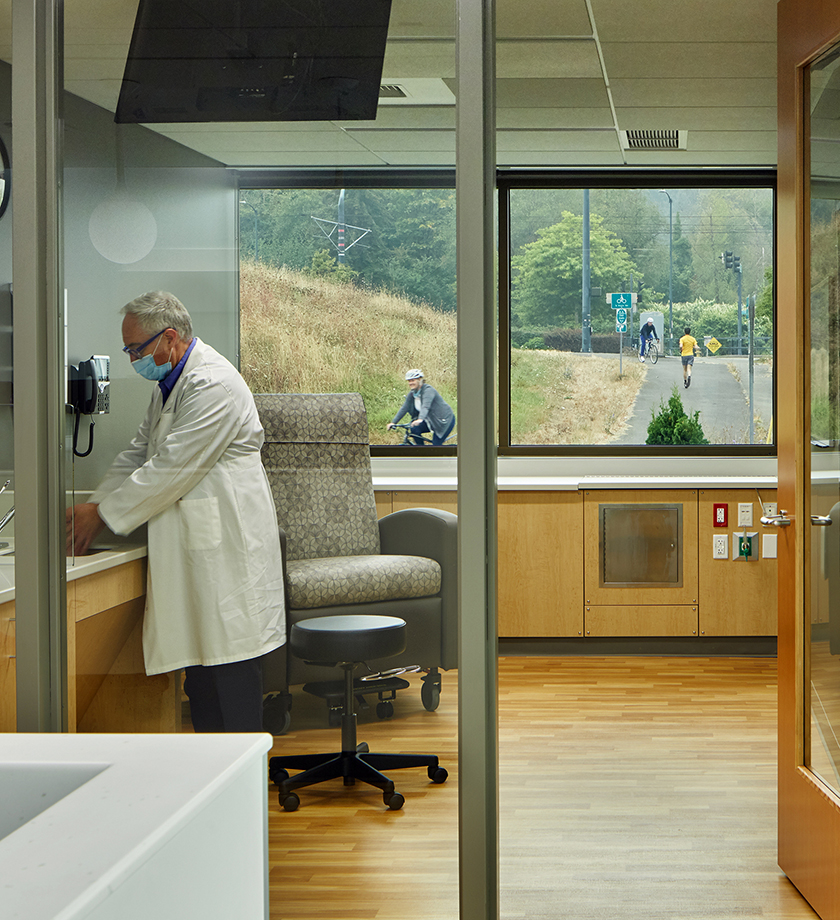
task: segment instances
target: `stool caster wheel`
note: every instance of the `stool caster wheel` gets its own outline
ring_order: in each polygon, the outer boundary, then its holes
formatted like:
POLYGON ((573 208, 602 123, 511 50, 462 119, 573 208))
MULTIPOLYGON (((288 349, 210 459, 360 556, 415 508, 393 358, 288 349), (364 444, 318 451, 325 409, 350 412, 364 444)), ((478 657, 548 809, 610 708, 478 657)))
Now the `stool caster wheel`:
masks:
POLYGON ((440 784, 445 782, 448 777, 448 771, 444 768, 439 766, 435 767, 431 766, 427 768, 428 776, 434 784, 440 784))
POLYGON ((362 742, 356 745, 356 753, 369 753, 370 749, 367 742, 362 742))
POLYGON ((378 702, 376 709, 376 714, 379 719, 386 719, 392 717, 394 713, 394 708, 392 703, 388 701, 378 702))
POLYGON ((284 796, 282 793, 279 797, 279 802, 280 804, 286 812, 291 812, 297 810, 300 804, 300 800, 297 794, 292 792, 284 796))
POLYGON ((278 786, 290 777, 288 771, 281 767, 272 768, 269 762, 269 778, 271 782, 278 786))
POLYGON ((399 810, 403 807, 405 800, 403 795, 395 791, 393 792, 383 792, 383 798, 384 804, 391 810, 399 810))

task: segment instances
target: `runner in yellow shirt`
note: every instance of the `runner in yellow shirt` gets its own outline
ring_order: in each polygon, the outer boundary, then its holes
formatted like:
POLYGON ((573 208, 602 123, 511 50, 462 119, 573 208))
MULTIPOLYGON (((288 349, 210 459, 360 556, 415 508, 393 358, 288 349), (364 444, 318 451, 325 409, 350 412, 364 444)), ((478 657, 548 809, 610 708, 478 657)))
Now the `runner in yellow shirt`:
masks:
POLYGON ((699 351, 697 340, 690 333, 690 327, 686 326, 684 330, 685 334, 680 338, 679 343, 684 379, 684 387, 689 388, 691 381, 691 376, 695 353, 699 351))

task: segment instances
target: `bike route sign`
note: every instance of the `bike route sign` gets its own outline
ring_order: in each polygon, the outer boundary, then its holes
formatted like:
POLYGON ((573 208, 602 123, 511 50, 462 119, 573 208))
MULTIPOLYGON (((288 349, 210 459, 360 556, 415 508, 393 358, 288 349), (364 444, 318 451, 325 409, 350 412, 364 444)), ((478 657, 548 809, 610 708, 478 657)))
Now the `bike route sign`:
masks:
POLYGON ((606 301, 613 309, 628 308, 637 303, 637 293, 608 293, 606 296, 606 301))
POLYGON ((627 320, 627 309, 623 307, 616 308, 616 325, 626 324, 627 320))
POLYGON ((616 332, 623 333, 627 332, 627 322, 620 322, 616 321, 616 332))

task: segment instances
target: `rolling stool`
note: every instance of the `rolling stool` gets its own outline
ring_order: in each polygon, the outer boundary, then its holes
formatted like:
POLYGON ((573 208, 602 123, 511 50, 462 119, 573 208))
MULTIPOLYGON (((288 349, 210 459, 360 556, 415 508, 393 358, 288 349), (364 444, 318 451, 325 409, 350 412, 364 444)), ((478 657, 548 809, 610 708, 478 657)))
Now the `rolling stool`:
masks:
POLYGON ((365 743, 357 746, 353 670, 363 661, 396 655, 405 649, 406 621, 396 617, 372 615, 341 615, 304 620, 292 626, 289 639, 292 653, 308 662, 319 664, 337 664, 344 669, 345 689, 341 722, 342 749, 338 752, 271 757, 269 761, 269 777, 279 788, 279 800, 285 811, 295 811, 301 803, 295 789, 343 776, 345 786, 353 785, 357 779, 383 790, 383 801, 392 810, 401 809, 405 798, 395 790, 393 781, 379 771, 425 765, 432 783, 444 783, 449 773, 439 765, 438 756, 427 755, 370 753, 365 743), (287 768, 304 771, 290 777, 287 768))

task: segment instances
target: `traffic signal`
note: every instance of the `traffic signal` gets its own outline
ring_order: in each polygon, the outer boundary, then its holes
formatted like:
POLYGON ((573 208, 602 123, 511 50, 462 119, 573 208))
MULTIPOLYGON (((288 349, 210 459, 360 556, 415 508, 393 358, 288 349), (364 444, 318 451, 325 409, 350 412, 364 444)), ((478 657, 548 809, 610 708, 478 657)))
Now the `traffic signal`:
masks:
POLYGON ((737 273, 741 273, 741 267, 740 263, 741 261, 739 256, 733 256, 732 265, 733 271, 737 273))
POLYGON ((732 251, 726 251, 721 254, 721 259, 724 265, 725 269, 729 270, 733 268, 733 261, 734 257, 732 251))

